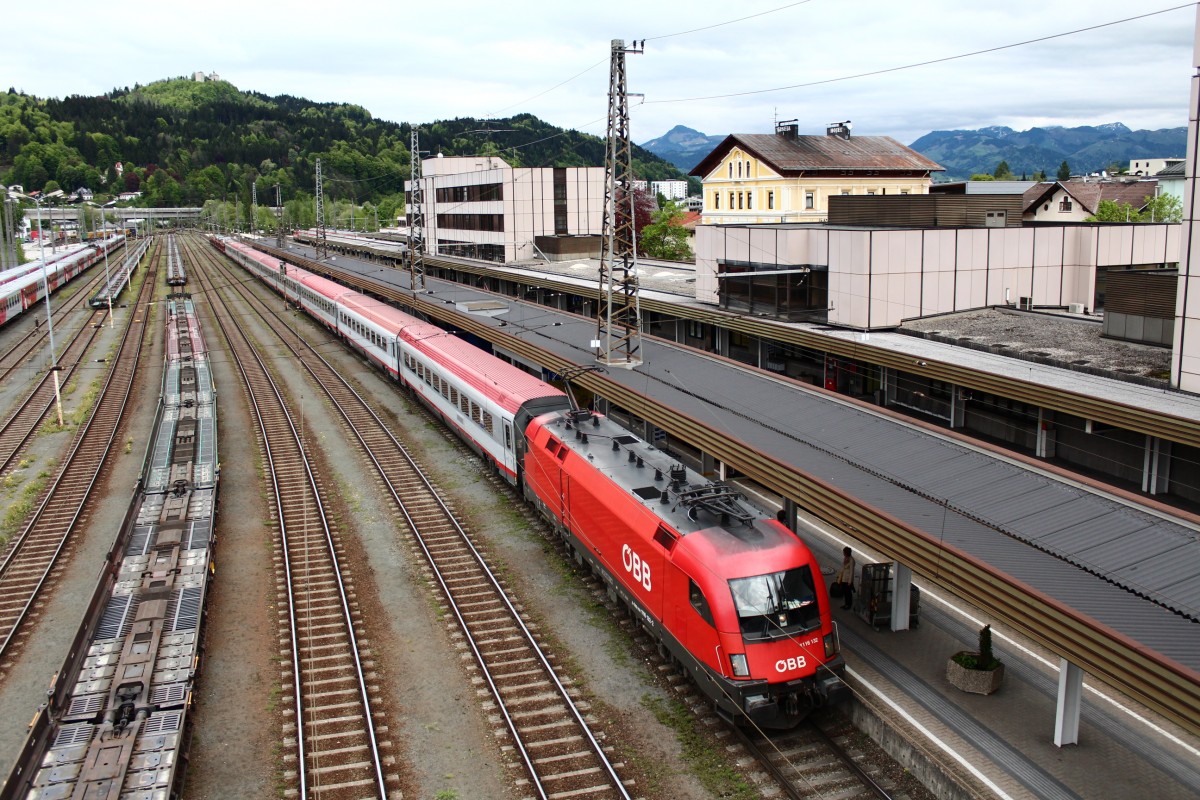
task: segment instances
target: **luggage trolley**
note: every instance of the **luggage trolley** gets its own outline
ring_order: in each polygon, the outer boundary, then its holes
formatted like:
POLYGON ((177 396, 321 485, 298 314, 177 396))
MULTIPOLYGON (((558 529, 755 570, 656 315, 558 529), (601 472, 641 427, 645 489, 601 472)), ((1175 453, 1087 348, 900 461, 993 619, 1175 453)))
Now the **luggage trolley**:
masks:
MULTIPOLYGON (((863 564, 860 573, 859 585, 853 601, 853 610, 869 624, 877 630, 886 627, 890 629, 891 622, 893 587, 893 562, 863 564)), ((915 585, 910 586, 910 607, 909 627, 913 629, 919 627, 920 589, 915 585)))

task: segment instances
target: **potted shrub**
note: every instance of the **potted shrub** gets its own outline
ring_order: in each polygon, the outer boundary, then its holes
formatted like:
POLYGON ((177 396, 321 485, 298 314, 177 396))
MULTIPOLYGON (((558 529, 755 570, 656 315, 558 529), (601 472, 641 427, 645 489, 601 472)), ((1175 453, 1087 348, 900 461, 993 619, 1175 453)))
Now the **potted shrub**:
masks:
POLYGON ((1004 673, 1004 665, 995 658, 992 649, 990 625, 986 625, 979 631, 979 648, 977 652, 961 651, 951 656, 947 664, 947 680, 954 686, 964 691, 987 695, 997 690, 1003 681, 1004 673))

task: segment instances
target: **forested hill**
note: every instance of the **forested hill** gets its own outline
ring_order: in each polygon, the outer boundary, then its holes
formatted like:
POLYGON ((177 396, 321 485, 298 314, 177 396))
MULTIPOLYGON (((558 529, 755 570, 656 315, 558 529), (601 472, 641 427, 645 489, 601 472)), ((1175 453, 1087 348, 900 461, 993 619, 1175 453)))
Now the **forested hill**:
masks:
MULTIPOLYGON (((260 204, 273 201, 274 185, 279 183, 285 200, 312 198, 316 159, 320 156, 327 200, 377 205, 381 217, 402 203, 403 182, 409 175, 410 124, 378 120, 361 106, 311 102, 301 98, 245 92, 224 81, 197 82, 181 78, 115 91, 103 96, 43 100, 10 90, 0 97, 0 183, 21 183, 27 190, 87 187, 103 195, 142 190, 142 205, 201 205, 207 200, 238 200, 248 208, 252 183, 257 182, 260 204)), ((510 118, 485 120, 463 118, 418 125, 421 150, 448 155, 498 155, 514 166, 600 166, 604 162, 605 145, 599 137, 560 129, 525 113, 510 118)), ((678 169, 649 152, 634 147, 635 173, 649 180, 683 177, 678 169)))

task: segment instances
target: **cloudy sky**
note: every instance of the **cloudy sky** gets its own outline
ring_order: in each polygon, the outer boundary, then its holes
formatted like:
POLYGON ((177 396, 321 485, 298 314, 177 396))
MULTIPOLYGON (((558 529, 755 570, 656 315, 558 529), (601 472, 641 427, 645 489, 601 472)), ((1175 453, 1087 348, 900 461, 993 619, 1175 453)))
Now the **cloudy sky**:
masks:
POLYGON ((402 2, 317 3, 208 0, 197 3, 54 0, 52 14, 34 14, 10 31, 0 52, 0 83, 44 98, 95 93, 200 71, 215 72, 241 89, 358 104, 383 119, 421 123, 462 116, 484 117, 529 112, 557 125, 604 135, 611 39, 645 40, 644 54, 627 56, 628 92, 645 95, 631 98, 632 138, 641 143, 682 124, 708 134, 768 132, 776 119, 798 119, 802 133, 823 132, 826 123, 850 119, 857 134, 890 135, 907 144, 930 130, 1005 125, 1021 131, 1034 126, 1124 123, 1135 130, 1185 126, 1197 11, 1170 0, 1008 0, 999 4, 972 0, 837 0, 662 3, 626 0, 588 3, 553 0, 402 2))

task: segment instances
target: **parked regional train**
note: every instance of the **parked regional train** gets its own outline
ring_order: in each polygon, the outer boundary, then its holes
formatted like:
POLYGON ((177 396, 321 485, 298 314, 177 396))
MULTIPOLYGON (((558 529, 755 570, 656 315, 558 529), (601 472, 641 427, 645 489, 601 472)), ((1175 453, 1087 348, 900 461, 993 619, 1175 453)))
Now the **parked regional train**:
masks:
POLYGON ((597 413, 573 408, 564 392, 436 327, 388 305, 231 240, 214 239, 215 245, 338 335, 418 397, 503 475, 549 520, 580 563, 587 563, 668 656, 683 666, 726 717, 765 728, 792 728, 814 708, 838 701, 847 692, 840 675, 845 668, 817 559, 795 533, 745 504, 732 486, 711 482, 597 413))
MULTIPOLYGON (((44 296, 42 270, 40 261, 18 267, 3 273, 12 276, 10 280, 0 283, 0 326, 25 312, 42 300, 44 296)), ((47 259, 45 281, 52 293, 101 259, 106 251, 110 253, 124 242, 125 237, 118 235, 101 242, 81 248, 60 258, 47 259)))

